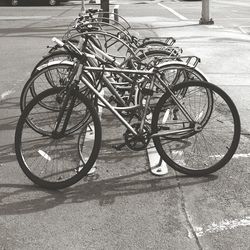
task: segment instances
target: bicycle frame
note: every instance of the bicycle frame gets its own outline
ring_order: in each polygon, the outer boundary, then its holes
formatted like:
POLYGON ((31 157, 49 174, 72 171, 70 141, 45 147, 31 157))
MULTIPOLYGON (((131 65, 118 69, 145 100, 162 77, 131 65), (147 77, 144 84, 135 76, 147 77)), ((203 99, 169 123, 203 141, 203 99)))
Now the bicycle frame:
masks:
MULTIPOLYGON (((149 75, 153 76, 149 87, 149 91, 153 89, 155 77, 165 88, 165 91, 170 94, 172 99, 187 119, 191 124, 195 122, 186 110, 181 104, 178 99, 171 90, 168 86, 164 85, 164 83, 161 79, 157 74, 157 70, 153 69, 148 71, 133 70, 123 69, 109 68, 105 68, 105 72, 120 73, 129 73, 138 74, 149 75)), ((122 110, 126 111, 140 107, 137 105, 133 106, 121 107, 113 107, 100 93, 92 84, 88 82, 89 81, 82 76, 81 75, 80 79, 96 96, 104 105, 107 108, 119 119, 121 123, 135 135, 139 135, 126 120, 120 114, 117 110, 122 110)), ((150 101, 151 96, 148 94, 145 105, 142 119, 139 131, 142 131, 145 121, 147 115, 147 111, 150 101)), ((174 134, 178 132, 186 132, 194 130, 192 129, 185 129, 181 131, 180 130, 164 132, 159 134, 154 134, 150 137, 154 137, 174 134)), ((99 72, 104 70, 103 68, 99 67, 93 67, 83 66, 82 69, 84 70, 95 71, 99 72)))
MULTIPOLYGON (((91 66, 91 68, 89 67, 85 67, 82 69, 99 72, 104 72, 104 68, 101 69, 97 67, 98 65, 97 61, 102 63, 102 65, 106 63, 104 59, 102 58, 105 58, 110 63, 109 67, 112 69, 110 71, 109 68, 105 68, 105 72, 109 72, 118 74, 119 75, 129 83, 133 86, 134 82, 134 80, 127 76, 126 73, 141 75, 139 74, 145 74, 145 71, 135 70, 124 70, 126 69, 119 70, 130 58, 126 60, 121 64, 114 59, 114 58, 103 51, 96 46, 91 39, 90 41, 90 45, 92 46, 93 51, 87 48, 84 49, 89 53, 93 55, 93 59, 92 57, 88 57, 88 61, 91 66)), ((105 84, 105 85, 109 90, 116 98, 120 105, 125 106, 127 105, 117 92, 113 85, 114 85, 114 83, 109 81, 105 75, 102 75, 102 78, 105 84)), ((78 46, 82 51, 84 44, 86 41, 81 36, 78 46)), ((86 34, 87 38, 86 38, 88 41, 88 34, 86 34)), ((148 74, 149 76, 149 71, 148 74)))
MULTIPOLYGON (((130 130, 135 136, 139 136, 140 132, 142 132, 144 127, 151 96, 153 93, 154 82, 156 78, 161 84, 164 88, 165 92, 169 94, 174 102, 178 107, 186 118, 191 124, 195 123, 194 121, 185 108, 181 104, 178 99, 167 85, 165 85, 161 78, 157 74, 158 72, 157 67, 153 67, 149 70, 136 70, 116 68, 112 65, 112 68, 106 68, 103 64, 103 67, 84 66, 82 60, 79 60, 76 64, 76 73, 74 78, 73 83, 78 83, 82 81, 92 93, 94 93, 98 100, 102 102, 104 106, 110 110, 126 128, 130 130), (140 126, 139 133, 137 133, 133 127, 126 121, 118 111, 118 110, 122 110, 126 111, 135 109, 141 107, 142 104, 138 105, 130 106, 123 105, 125 106, 121 108, 112 106, 100 93, 81 73, 84 69, 91 72, 104 72, 117 73, 125 76, 132 82, 133 80, 125 75, 126 73, 138 75, 143 75, 152 76, 151 81, 148 90, 145 106, 146 107, 142 106, 143 113, 140 126)), ((193 128, 188 128, 181 130, 169 131, 165 131, 160 133, 152 134, 150 138, 155 137, 169 135, 182 132, 186 132, 193 131, 193 128)), ((89 59, 90 58, 95 59, 96 57, 94 54, 83 53, 72 44, 70 43, 72 47, 77 53, 85 59, 89 59)), ((107 86, 115 96, 119 96, 119 94, 113 86, 111 82, 106 79, 107 86)), ((111 58, 104 52, 100 50, 103 56, 110 60, 111 58)), ((63 124, 63 128, 66 128, 65 124, 63 124)), ((72 107, 75 105, 71 103, 72 107)), ((56 127, 59 127, 58 123, 56 127)), ((63 43, 60 44, 63 46, 63 43)), ((82 45, 83 43, 79 43, 82 45)))

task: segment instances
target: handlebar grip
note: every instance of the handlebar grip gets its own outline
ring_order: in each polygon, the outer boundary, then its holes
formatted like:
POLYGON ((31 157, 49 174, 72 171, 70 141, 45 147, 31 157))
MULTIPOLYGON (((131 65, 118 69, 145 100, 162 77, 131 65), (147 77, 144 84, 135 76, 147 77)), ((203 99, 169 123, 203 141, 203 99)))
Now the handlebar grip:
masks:
POLYGON ((64 45, 64 43, 59 39, 55 37, 53 37, 52 40, 54 42, 60 46, 61 47, 65 46, 64 45))

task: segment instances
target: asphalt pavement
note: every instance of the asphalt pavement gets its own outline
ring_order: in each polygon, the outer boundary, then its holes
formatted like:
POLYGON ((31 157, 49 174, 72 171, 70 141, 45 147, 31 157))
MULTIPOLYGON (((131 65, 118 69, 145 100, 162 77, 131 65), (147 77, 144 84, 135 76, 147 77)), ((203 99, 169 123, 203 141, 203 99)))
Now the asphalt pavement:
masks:
POLYGON ((250 78, 249 63, 250 39, 248 32, 250 4, 246 1, 242 0, 236 5, 234 1, 215 1, 216 6, 211 14, 216 24, 210 26, 198 24, 200 16, 200 1, 132 1, 112 1, 112 7, 119 4, 119 14, 123 15, 131 24, 135 34, 140 37, 153 36, 172 36, 176 38, 176 46, 182 47, 185 55, 195 55, 200 57, 202 61, 198 66, 209 78, 214 83, 222 87, 234 100, 241 116, 242 124, 242 133, 240 145, 234 158, 222 169, 213 175, 197 178, 184 176, 170 169, 168 174, 160 177, 152 175, 149 170, 149 162, 145 151, 133 152, 126 148, 121 151, 114 150, 112 146, 123 141, 122 135, 124 129, 119 122, 114 121, 112 114, 105 112, 102 117, 103 135, 102 147, 97 163, 97 170, 94 176, 85 178, 75 185, 64 190, 54 192, 40 189, 33 185, 24 175, 20 169, 15 158, 13 139, 16 123, 19 116, 19 98, 22 87, 27 80, 33 65, 47 52, 46 45, 51 44, 50 39, 54 36, 60 36, 66 29, 68 24, 79 12, 80 4, 74 1, 55 8, 43 7, 0 7, 0 45, 1 49, 0 88, 1 97, 0 102, 0 166, 1 170, 0 183, 0 231, 0 249, 134 249, 212 249, 249 249, 250 241, 249 184, 250 130, 248 125, 250 121, 249 114, 250 78))

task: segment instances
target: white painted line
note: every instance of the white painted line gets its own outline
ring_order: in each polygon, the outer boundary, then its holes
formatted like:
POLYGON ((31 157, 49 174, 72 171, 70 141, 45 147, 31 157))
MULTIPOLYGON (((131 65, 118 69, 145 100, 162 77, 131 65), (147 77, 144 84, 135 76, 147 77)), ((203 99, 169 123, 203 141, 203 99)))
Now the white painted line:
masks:
POLYGON ((46 153, 43 151, 39 149, 38 152, 38 153, 48 161, 51 161, 51 157, 46 153))
POLYGON ((4 92, 1 94, 1 100, 3 100, 8 96, 13 93, 14 93, 14 90, 8 90, 4 92))
POLYGON ((0 16, 0 20, 16 20, 31 19, 47 19, 51 17, 52 16, 2 16, 1 18, 0 16))
POLYGON ((245 29, 249 29, 250 32, 250 26, 240 26, 238 27, 243 34, 247 34, 250 33, 245 30, 245 29))
POLYGON ((241 158, 245 158, 250 157, 250 153, 246 153, 248 154, 234 154, 232 158, 237 158, 235 159, 241 158))
POLYGON ((198 113, 195 119, 195 121, 199 121, 200 119, 200 117, 201 119, 204 113, 204 111, 201 111, 199 115, 198 113))
MULTIPOLYGON (((250 157, 250 153, 245 153, 247 154, 234 154, 232 158, 236 159, 241 158, 246 158, 250 157)), ((224 156, 222 155, 212 155, 208 157, 212 158, 221 158, 224 156)))
POLYGON ((224 220, 218 223, 213 222, 212 224, 205 227, 194 227, 195 232, 197 236, 197 237, 201 237, 207 234, 213 233, 217 233, 225 230, 229 230, 234 229, 240 227, 250 226, 250 216, 248 216, 242 219, 226 220, 224 220))
POLYGON ((218 3, 223 4, 234 5, 246 7, 250 7, 250 3, 236 2, 238 1, 230 2, 232 1, 228 2, 230 1, 217 0, 213 0, 213 3, 218 3))
POLYGON ((179 19, 183 20, 187 20, 189 19, 184 16, 180 14, 171 8, 166 6, 167 5, 164 5, 160 3, 158 3, 158 5, 166 9, 173 14, 179 18, 179 19))
POLYGON ((221 25, 207 25, 209 26, 205 26, 211 29, 222 29, 225 27, 221 25))
POLYGON ((184 166, 186 166, 186 164, 184 160, 183 158, 182 160, 182 157, 184 153, 184 151, 180 150, 173 150, 172 153, 175 158, 175 159, 174 161, 178 164, 184 166))

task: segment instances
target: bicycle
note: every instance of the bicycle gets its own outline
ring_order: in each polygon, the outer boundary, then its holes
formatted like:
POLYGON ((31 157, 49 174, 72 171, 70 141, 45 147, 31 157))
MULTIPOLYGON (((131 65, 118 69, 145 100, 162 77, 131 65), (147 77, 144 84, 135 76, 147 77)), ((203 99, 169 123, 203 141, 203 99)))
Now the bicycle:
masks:
MULTIPOLYGON (((98 156, 101 143, 101 125, 96 108, 93 102, 96 98, 127 128, 124 134, 125 144, 132 150, 138 151, 144 150, 152 139, 157 150, 162 158, 169 166, 182 173, 197 176, 213 173, 227 164, 237 149, 240 137, 240 120, 238 112, 234 104, 228 95, 218 87, 210 83, 201 81, 188 81, 169 87, 163 83, 156 66, 150 69, 135 70, 84 66, 87 57, 93 58, 91 54, 81 52, 81 60, 76 64, 74 77, 67 87, 48 89, 36 96, 26 107, 20 117, 16 128, 15 139, 15 147, 18 163, 29 179, 41 187, 52 189, 61 189, 74 184, 86 175, 93 165, 98 156), (113 107, 88 80, 82 74, 84 69, 88 71, 124 73, 130 73, 147 76, 149 84, 141 89, 146 101, 137 105, 121 107, 113 107), (165 92, 159 100, 153 112, 151 120, 150 100, 154 93, 154 83, 155 79, 164 86, 165 92), (136 122, 127 121, 120 113, 121 110, 128 111, 133 111, 136 122), (80 120, 83 125, 71 134, 70 129, 80 120), (84 83, 88 91, 84 93, 79 91, 79 81, 84 83), (50 110, 42 108, 41 102, 56 107, 50 110)), ((61 47, 66 45, 60 41, 55 40, 61 47)))
MULTIPOLYGON (((71 54, 68 53, 68 51, 57 50, 59 46, 54 46, 46 56, 36 64, 31 74, 31 77, 25 85, 22 92, 20 101, 21 105, 21 111, 24 109, 26 101, 27 87, 28 86, 31 93, 32 97, 36 96, 36 92, 33 85, 31 83, 35 75, 39 70, 44 68, 43 64, 44 65, 50 65, 50 63, 55 61, 59 62, 69 61, 73 61, 74 59, 71 54)), ((92 36, 97 37, 97 35, 100 37, 100 35, 107 36, 107 34, 99 32, 95 33, 90 31, 96 30, 96 27, 92 24, 97 24, 100 28, 104 23, 100 23, 98 18, 93 18, 93 13, 97 13, 97 10, 88 10, 89 16, 81 17, 77 18, 74 23, 74 29, 78 32, 88 32, 88 34, 82 34, 80 39, 82 39, 84 35, 88 37, 91 41, 96 46, 100 48, 100 43, 98 44, 92 36), (91 26, 89 26, 89 21, 91 18, 91 26), (86 24, 84 21, 86 18, 88 21, 86 24)), ((168 60, 174 56, 178 55, 177 49, 175 48, 164 50, 161 48, 152 47, 153 50, 142 51, 138 57, 142 61, 149 58, 164 57, 168 58, 168 60)), ((126 53, 135 54, 131 53, 132 51, 128 45, 123 42, 118 37, 109 35, 108 39, 104 38, 105 42, 104 46, 106 50, 111 46, 120 42, 121 44, 118 49, 120 51, 124 46, 126 49, 126 53), (116 40, 108 45, 108 44, 112 39, 116 40)), ((130 40, 137 44, 136 46, 141 47, 145 47, 149 45, 160 45, 165 44, 161 41, 154 40, 152 41, 147 38, 139 46, 138 43, 139 40, 134 37, 126 35, 127 38, 124 40, 130 40)), ((53 81, 53 77, 50 73, 46 73, 46 79, 50 86, 56 86, 57 84, 53 81)), ((129 59, 128 64, 128 68, 134 68, 137 66, 129 59)), ((111 25, 111 27, 115 27, 118 31, 120 37, 121 32, 125 29, 122 25, 123 30, 111 25)), ((172 38, 168 38, 167 43, 172 45, 174 41, 172 38)), ((130 46, 136 51, 136 47, 130 42, 130 46)), ((123 18, 126 24, 128 24, 124 18, 123 18)), ((76 36, 72 39, 75 40, 76 36)), ((98 41, 100 41, 99 37, 98 41)), ((104 24, 107 25, 107 23, 104 24)))
POLYGON ((65 41, 71 39, 72 36, 75 36, 75 32, 81 33, 85 31, 89 26, 100 29, 107 32, 107 33, 111 33, 122 39, 132 47, 136 48, 144 48, 148 46, 152 46, 167 47, 171 46, 177 41, 172 37, 148 37, 140 39, 130 33, 131 26, 125 18, 118 14, 103 12, 97 9, 93 9, 89 8, 91 9, 87 9, 85 15, 81 15, 77 17, 74 21, 69 24, 67 32, 63 35, 62 40, 65 41), (114 18, 110 18, 110 16, 117 17, 122 21, 118 21, 114 18), (108 14, 109 18, 104 15, 108 14))
MULTIPOLYGON (((157 51, 153 50, 145 51, 139 55, 135 55, 133 51, 125 44, 121 40, 121 45, 125 47, 130 52, 131 56, 123 59, 123 62, 116 61, 116 58, 102 51, 94 41, 92 36, 99 35, 104 35, 113 38, 115 37, 111 34, 107 34, 97 31, 99 32, 88 32, 80 41, 79 46, 86 51, 95 55, 96 60, 89 59, 86 61, 88 65, 95 66, 107 65, 110 67, 130 68, 135 69, 141 67, 141 65, 148 65, 148 63, 153 63, 156 59, 159 62, 162 73, 166 74, 167 70, 172 75, 175 69, 175 78, 172 76, 172 83, 170 80, 169 75, 167 84, 176 84, 181 75, 187 75, 184 79, 192 79, 191 75, 197 79, 205 81, 207 80, 203 73, 195 68, 199 61, 199 59, 194 57, 176 57, 176 54, 169 56, 163 51, 157 51), (189 66, 189 60, 192 58, 196 58, 193 66, 189 66), (188 58, 187 63, 181 62, 184 58, 188 58), (173 61, 172 66, 171 63, 168 61, 173 61), (184 72, 189 72, 188 75, 184 72), (133 63, 129 62, 133 61, 133 63)), ((22 112, 28 102, 27 97, 30 91, 30 98, 34 97, 43 90, 51 86, 62 86, 65 80, 70 73, 74 63, 66 60, 66 56, 73 60, 80 56, 66 48, 65 51, 57 51, 56 56, 63 54, 66 55, 64 59, 46 62, 48 58, 46 58, 34 68, 36 69, 24 86, 21 94, 20 103, 21 110, 22 112)), ((124 75, 117 76, 113 72, 113 78, 115 78, 114 84, 119 90, 122 96, 123 95, 130 90, 133 82, 125 77, 125 83, 123 79, 124 75)), ((100 77, 90 73, 93 80, 100 77)), ((107 82, 106 76, 102 75, 102 81, 107 82)), ((124 105, 122 101, 119 101, 119 105, 124 105)), ((52 53, 50 58, 54 58, 52 53)))

